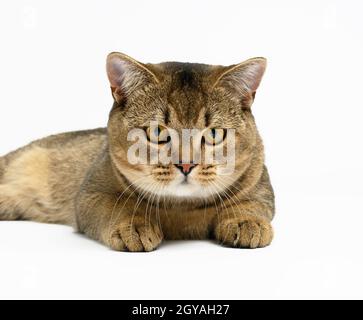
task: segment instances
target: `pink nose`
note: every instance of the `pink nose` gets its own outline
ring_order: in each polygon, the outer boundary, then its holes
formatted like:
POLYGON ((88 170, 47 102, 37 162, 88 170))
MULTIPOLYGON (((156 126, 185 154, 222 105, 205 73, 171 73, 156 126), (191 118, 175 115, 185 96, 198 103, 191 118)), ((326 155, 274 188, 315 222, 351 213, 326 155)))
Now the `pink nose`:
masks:
POLYGON ((196 165, 197 164, 179 164, 175 166, 185 175, 188 175, 191 171, 196 165))

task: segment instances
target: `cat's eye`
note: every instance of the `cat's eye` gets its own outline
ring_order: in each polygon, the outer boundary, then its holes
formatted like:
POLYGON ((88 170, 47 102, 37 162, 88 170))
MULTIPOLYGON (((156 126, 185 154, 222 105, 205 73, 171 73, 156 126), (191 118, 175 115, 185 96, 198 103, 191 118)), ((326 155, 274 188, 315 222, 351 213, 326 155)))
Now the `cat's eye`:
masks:
POLYGON ((167 128, 161 125, 157 125, 159 126, 150 126, 145 129, 147 137, 150 142, 158 144, 162 144, 170 141, 170 136, 167 128))
POLYGON ((211 145, 217 145, 224 141, 226 135, 226 131, 225 129, 215 128, 211 128, 206 131, 203 136, 206 144, 211 145))

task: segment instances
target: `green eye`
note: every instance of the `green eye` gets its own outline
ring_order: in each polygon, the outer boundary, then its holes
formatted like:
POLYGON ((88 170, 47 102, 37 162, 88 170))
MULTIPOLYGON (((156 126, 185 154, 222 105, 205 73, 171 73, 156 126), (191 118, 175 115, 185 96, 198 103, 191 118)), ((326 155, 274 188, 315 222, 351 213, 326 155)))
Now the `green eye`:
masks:
POLYGON ((157 125, 159 126, 155 126, 147 127, 145 131, 146 131, 147 137, 150 142, 158 144, 166 143, 166 142, 170 141, 170 138, 169 133, 167 128, 161 125, 157 125))
POLYGON ((212 129, 208 129, 204 134, 204 138, 206 143, 210 145, 217 145, 221 143, 225 138, 226 133, 225 129, 215 128, 210 128, 212 129))

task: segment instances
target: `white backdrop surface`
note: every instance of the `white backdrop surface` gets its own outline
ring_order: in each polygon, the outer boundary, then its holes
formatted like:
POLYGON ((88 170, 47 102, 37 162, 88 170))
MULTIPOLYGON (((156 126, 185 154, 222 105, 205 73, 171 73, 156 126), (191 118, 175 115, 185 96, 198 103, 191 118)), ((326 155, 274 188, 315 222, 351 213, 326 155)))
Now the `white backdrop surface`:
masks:
POLYGON ((274 221, 275 239, 270 247, 257 250, 227 249, 207 241, 167 242, 157 251, 147 254, 118 253, 75 233, 69 227, 22 222, 0 222, 0 298, 73 298, 150 299, 182 298, 239 299, 266 298, 363 298, 363 259, 362 244, 363 204, 362 98, 363 44, 362 1, 327 0, 323 1, 233 1, 193 0, 173 1, 162 0, 146 1, 51 1, 19 0, 0 2, 0 155, 36 139, 54 133, 105 126, 112 101, 105 71, 105 56, 112 51, 121 51, 143 62, 158 62, 170 60, 219 64, 233 64, 254 56, 265 56, 268 60, 268 67, 253 108, 257 123, 265 142, 267 162, 276 195, 277 213, 274 221))

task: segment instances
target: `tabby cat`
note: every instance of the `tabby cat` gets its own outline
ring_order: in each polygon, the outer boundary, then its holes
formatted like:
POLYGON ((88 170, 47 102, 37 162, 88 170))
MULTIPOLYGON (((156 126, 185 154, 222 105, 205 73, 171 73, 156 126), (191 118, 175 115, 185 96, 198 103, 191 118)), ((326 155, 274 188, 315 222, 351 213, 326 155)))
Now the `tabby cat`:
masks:
MULTIPOLYGON (((241 248, 265 247, 271 243, 273 235, 271 221, 274 215, 274 194, 264 162, 264 148, 251 111, 251 107, 266 66, 265 58, 254 58, 232 66, 224 66, 171 62, 156 64, 143 64, 124 54, 114 52, 107 56, 107 71, 114 101, 107 128, 59 134, 35 141, 0 158, 0 220, 32 220, 41 222, 73 225, 77 230, 115 250, 139 252, 155 250, 164 239, 213 239, 226 246, 241 248), (133 142, 128 140, 128 133, 135 128, 143 129, 146 137, 144 143, 155 149, 163 145, 150 139, 150 120, 159 122, 156 136, 163 130, 174 129, 177 133, 184 128, 208 129, 212 133, 219 129, 233 128, 235 132, 235 169, 228 174, 219 174, 218 164, 197 163, 141 164, 131 164, 128 160, 128 151, 133 142)), ((216 144, 222 145, 226 143, 223 136, 216 144)))

